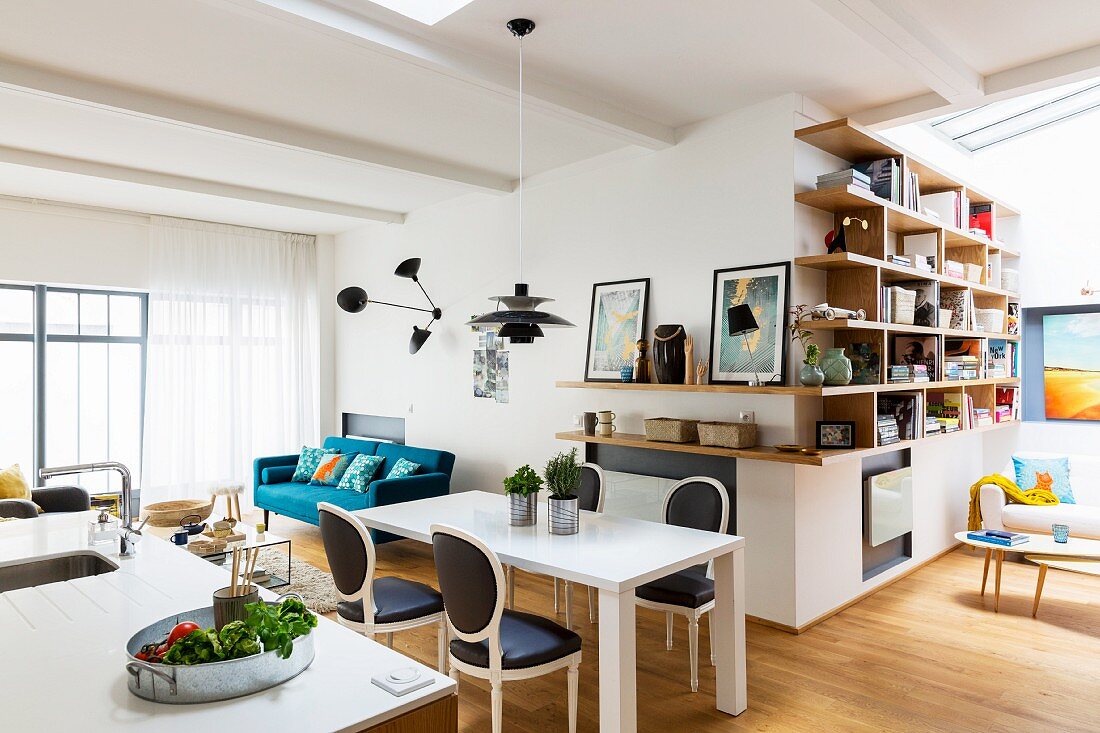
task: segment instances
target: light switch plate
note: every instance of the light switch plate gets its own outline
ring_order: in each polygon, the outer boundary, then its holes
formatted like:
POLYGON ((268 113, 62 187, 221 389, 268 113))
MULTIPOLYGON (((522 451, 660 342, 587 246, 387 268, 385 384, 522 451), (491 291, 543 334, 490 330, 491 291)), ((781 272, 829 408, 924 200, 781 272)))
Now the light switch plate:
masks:
POLYGON ((433 677, 411 667, 403 667, 372 677, 372 683, 396 696, 402 696, 433 683, 433 677))

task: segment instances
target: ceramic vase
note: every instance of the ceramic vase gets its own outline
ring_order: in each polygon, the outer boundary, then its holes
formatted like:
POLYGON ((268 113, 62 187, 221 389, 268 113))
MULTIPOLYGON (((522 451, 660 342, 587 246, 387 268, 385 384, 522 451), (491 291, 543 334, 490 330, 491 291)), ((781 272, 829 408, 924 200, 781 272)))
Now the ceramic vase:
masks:
POLYGON ((824 376, 824 384, 831 386, 841 386, 849 384, 852 378, 852 365, 850 359, 845 355, 843 348, 826 348, 820 362, 820 366, 824 376))
POLYGON ((824 373, 819 366, 803 363, 799 375, 800 383, 805 386, 809 386, 813 387, 822 385, 825 379, 824 373))
POLYGON ((657 382, 663 384, 683 384, 685 376, 685 363, 686 359, 685 350, 686 334, 682 325, 661 325, 656 328, 654 333, 652 357, 653 361, 653 369, 657 382))

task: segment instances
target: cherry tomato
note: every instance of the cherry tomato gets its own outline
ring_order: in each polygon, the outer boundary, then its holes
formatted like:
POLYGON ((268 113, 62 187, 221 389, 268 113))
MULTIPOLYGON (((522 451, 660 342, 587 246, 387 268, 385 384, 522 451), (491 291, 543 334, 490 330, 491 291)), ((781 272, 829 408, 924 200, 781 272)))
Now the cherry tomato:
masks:
POLYGON ((170 633, 166 642, 166 649, 171 647, 179 640, 200 629, 200 626, 192 622, 181 622, 174 627, 170 633))

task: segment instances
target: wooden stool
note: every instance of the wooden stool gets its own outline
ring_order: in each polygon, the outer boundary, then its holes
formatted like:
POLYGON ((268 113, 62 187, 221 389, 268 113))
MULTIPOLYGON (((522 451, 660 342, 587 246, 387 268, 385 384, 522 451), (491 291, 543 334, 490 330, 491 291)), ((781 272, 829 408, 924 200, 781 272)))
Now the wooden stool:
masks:
POLYGON ((214 498, 216 508, 217 497, 225 497, 226 508, 225 517, 243 521, 239 501, 239 496, 244 490, 243 484, 225 484, 227 485, 217 486, 211 489, 211 494, 214 498))

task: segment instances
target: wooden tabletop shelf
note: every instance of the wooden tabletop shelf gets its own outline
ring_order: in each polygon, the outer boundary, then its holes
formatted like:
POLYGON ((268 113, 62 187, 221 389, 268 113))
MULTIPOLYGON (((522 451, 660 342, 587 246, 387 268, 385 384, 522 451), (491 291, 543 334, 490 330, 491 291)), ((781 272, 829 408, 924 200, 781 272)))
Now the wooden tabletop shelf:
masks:
POLYGON ((830 254, 814 255, 795 258, 794 263, 799 266, 826 271, 862 268, 879 268, 883 282, 900 282, 908 280, 934 280, 949 288, 969 288, 976 293, 1001 296, 1016 299, 1020 298, 1018 293, 975 282, 955 278, 937 273, 895 264, 864 255, 848 252, 830 254))
POLYGON ((998 386, 1017 386, 1020 382, 1020 378, 999 378, 976 379, 962 380, 947 380, 923 382, 913 382, 865 385, 861 384, 852 384, 840 386, 827 386, 820 388, 822 396, 829 396, 902 391, 932 391, 958 389, 965 387, 998 386))
POLYGON ((827 320, 811 320, 803 322, 802 327, 808 330, 847 330, 851 329, 878 330, 901 334, 918 334, 941 335, 951 338, 982 338, 1001 339, 1011 341, 1019 341, 1021 337, 1017 334, 1011 334, 982 331, 963 330, 869 321, 836 319, 831 321, 827 320))
POLYGON ((686 393, 709 393, 804 396, 821 397, 821 388, 813 387, 773 385, 756 386, 711 384, 695 385, 618 382, 557 381, 554 386, 561 388, 594 389, 686 393))

